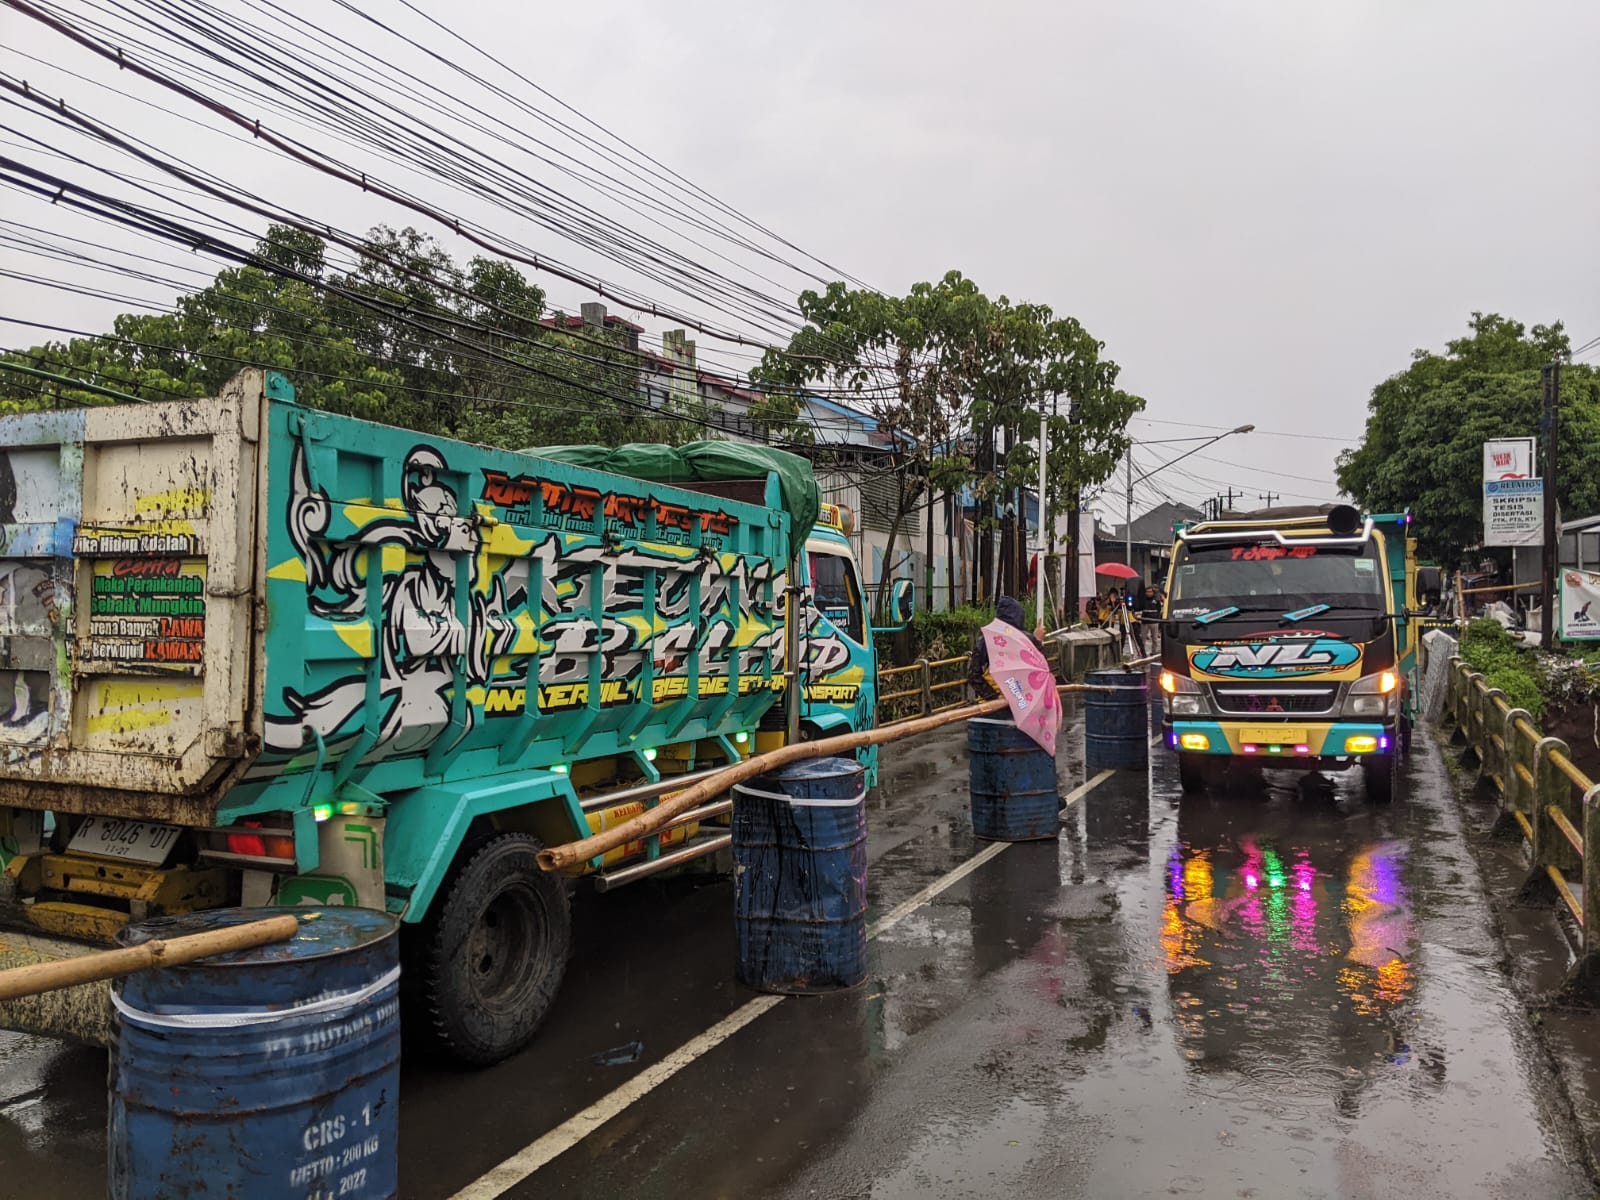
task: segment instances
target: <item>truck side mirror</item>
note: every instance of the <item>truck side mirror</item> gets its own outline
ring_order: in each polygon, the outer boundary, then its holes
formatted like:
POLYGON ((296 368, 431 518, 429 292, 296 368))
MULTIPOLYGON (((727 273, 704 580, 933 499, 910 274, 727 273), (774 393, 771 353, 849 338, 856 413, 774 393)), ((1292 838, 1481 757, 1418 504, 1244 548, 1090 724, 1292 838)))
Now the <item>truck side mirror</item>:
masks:
POLYGON ((913 618, 915 611, 915 585, 910 579, 898 579, 892 585, 890 603, 890 620, 894 627, 902 628, 913 618))

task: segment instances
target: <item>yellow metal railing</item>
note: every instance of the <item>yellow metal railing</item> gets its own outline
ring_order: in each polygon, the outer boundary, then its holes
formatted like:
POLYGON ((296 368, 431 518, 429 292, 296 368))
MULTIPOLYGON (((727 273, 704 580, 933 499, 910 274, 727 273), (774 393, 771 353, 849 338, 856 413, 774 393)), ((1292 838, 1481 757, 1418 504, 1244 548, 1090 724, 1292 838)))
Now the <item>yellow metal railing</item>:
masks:
MULTIPOLYGON (((879 725, 934 714, 961 706, 969 701, 967 680, 970 667, 970 654, 933 660, 921 659, 907 666, 882 668, 878 673, 877 721, 879 725)), ((1111 665, 1116 656, 1115 640, 1107 634, 1104 643, 1058 643, 1055 656, 1058 678, 1064 681, 1074 679, 1082 670, 1111 665)))
POLYGON ((1533 866, 1523 890, 1525 898, 1543 897, 1563 903, 1582 931, 1584 970, 1600 947, 1600 788, 1573 764, 1566 742, 1542 734, 1527 711, 1511 707, 1501 690, 1490 687, 1484 677, 1458 657, 1451 660, 1447 680, 1446 712, 1455 727, 1455 735, 1477 759, 1481 778, 1494 786, 1500 797, 1501 815, 1498 828, 1518 831, 1529 843, 1533 866), (1574 876, 1580 885, 1581 897, 1573 889, 1574 876), (1595 855, 1585 853, 1589 845, 1597 846, 1595 855))

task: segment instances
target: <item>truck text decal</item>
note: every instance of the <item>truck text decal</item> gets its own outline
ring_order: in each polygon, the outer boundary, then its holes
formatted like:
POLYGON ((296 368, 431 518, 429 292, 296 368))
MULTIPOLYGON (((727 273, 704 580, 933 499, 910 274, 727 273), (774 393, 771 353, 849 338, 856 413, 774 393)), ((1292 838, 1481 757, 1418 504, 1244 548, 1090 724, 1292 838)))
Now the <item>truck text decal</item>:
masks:
POLYGON ((523 475, 513 477, 502 471, 485 469, 482 500, 507 510, 507 518, 520 523, 565 528, 565 517, 591 527, 598 511, 610 526, 629 526, 635 531, 642 530, 651 514, 656 518, 658 539, 674 540, 673 533, 686 534, 696 529, 718 537, 729 535, 736 520, 724 511, 696 510, 686 506, 665 503, 650 497, 575 486, 556 480, 523 475))
POLYGON ((1212 675, 1236 678, 1275 679, 1333 671, 1348 667, 1360 661, 1362 652, 1359 646, 1340 639, 1318 638, 1264 643, 1226 643, 1201 647, 1192 652, 1191 661, 1195 669, 1212 675))
POLYGON ((485 718, 522 713, 532 699, 545 714, 638 703, 647 662, 654 672, 646 704, 727 695, 735 673, 741 695, 770 688, 767 677, 782 670, 781 565, 768 555, 727 552, 711 545, 715 530, 736 531, 735 517, 483 469, 482 502, 463 511, 443 447, 416 444, 404 456, 399 501, 337 501, 314 479, 303 443, 296 445, 287 478, 286 544, 276 544, 270 578, 304 589, 308 632, 335 636, 288 650, 305 657, 307 687, 287 687, 268 699, 266 753, 251 778, 271 777, 319 735, 332 758, 360 745, 373 758, 417 753, 473 738, 485 718), (694 533, 707 539, 702 547, 619 539, 610 528, 615 520, 634 525, 653 514, 660 532, 694 533), (518 503, 542 514, 530 528, 516 516, 518 503), (698 685, 688 686, 691 659, 699 663, 698 685), (594 527, 597 512, 607 517, 606 532, 594 527), (572 522, 571 528, 548 528, 544 521, 572 522), (594 674, 602 681, 591 706, 594 674), (538 688, 529 696, 530 670, 538 688))

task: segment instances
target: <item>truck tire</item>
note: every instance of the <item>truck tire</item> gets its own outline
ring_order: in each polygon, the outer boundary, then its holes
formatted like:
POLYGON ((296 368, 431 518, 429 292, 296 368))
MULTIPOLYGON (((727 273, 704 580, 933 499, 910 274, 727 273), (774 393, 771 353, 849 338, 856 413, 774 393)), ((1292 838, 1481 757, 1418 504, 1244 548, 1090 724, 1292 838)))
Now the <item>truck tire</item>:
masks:
POLYGON ((1198 793, 1206 790, 1212 780, 1213 772, 1205 757, 1197 753, 1179 751, 1178 758, 1180 785, 1182 792, 1190 794, 1198 793))
POLYGON ((1398 773, 1399 757, 1398 748, 1395 752, 1366 757, 1361 760, 1362 775, 1369 802, 1379 805, 1387 805, 1392 803, 1398 773))
POLYGON ((569 890, 565 879, 540 870, 536 856, 544 844, 526 833, 504 833, 464 848, 451 875, 417 933, 411 963, 417 1009, 413 1016, 424 1047, 438 1056, 468 1066, 484 1066, 502 1060, 528 1044, 543 1021, 560 987, 571 951, 572 937, 569 890))

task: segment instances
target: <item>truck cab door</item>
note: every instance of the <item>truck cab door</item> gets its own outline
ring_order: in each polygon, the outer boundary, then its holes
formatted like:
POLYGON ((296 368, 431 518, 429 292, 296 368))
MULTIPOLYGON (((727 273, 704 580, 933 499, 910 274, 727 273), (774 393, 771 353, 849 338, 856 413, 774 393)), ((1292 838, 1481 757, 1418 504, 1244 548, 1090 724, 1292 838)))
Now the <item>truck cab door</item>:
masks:
POLYGON ((804 566, 808 605, 804 646, 807 670, 805 699, 802 709, 804 719, 826 735, 872 727, 876 703, 876 671, 864 596, 857 567, 845 547, 814 541, 806 545, 804 566))

